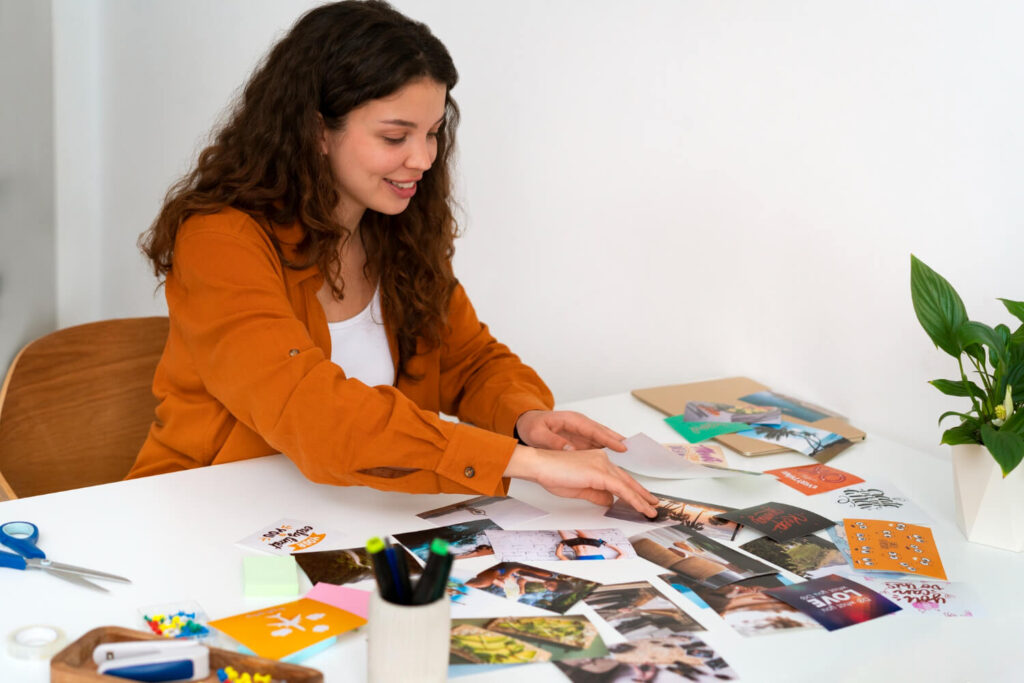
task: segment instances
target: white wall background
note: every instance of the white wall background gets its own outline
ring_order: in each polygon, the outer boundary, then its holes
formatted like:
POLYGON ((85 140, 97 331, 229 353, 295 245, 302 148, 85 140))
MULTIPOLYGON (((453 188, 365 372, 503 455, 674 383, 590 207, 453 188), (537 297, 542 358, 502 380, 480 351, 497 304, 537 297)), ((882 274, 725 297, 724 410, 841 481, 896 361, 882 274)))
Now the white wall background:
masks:
MULTIPOLYGON (((458 247, 457 272, 494 332, 543 374, 561 401, 712 376, 743 374, 846 413, 857 426, 939 453, 937 415, 957 405, 925 384, 926 379, 955 375, 955 361, 935 351, 914 318, 909 295, 909 253, 914 252, 957 285, 972 317, 994 324, 1010 320, 994 297, 1024 299, 1019 259, 1024 249, 1024 138, 1024 61, 1019 42, 1024 3, 944 0, 861 2, 774 0, 770 2, 697 1, 401 0, 396 6, 428 24, 448 46, 461 72, 460 188, 465 234, 458 247)), ((61 326, 104 317, 154 314, 166 310, 134 242, 150 223, 169 184, 186 170, 218 117, 266 50, 311 3, 243 0, 157 2, 53 0, 58 184, 58 306, 61 326)))

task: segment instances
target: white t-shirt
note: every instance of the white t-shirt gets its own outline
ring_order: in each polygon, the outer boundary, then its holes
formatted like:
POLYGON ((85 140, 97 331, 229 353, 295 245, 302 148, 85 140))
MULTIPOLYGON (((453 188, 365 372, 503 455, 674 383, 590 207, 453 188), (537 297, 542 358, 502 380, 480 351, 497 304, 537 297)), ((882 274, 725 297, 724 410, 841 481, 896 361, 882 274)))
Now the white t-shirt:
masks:
POLYGON ((382 316, 378 289, 374 293, 370 303, 362 311, 352 318, 338 322, 328 322, 332 346, 331 360, 343 369, 347 377, 357 379, 370 386, 385 385, 392 386, 396 378, 382 316))

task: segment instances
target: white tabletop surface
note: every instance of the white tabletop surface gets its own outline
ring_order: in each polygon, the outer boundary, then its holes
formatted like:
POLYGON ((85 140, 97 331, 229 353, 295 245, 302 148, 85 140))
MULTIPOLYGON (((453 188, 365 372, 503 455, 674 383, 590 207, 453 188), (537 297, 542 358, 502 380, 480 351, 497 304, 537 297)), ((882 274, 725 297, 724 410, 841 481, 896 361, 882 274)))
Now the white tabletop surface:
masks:
MULTIPOLYGON (((370 537, 432 527, 415 513, 468 498, 454 495, 413 495, 312 484, 282 455, 0 503, 0 521, 29 520, 41 527, 40 545, 52 559, 124 575, 134 580, 133 585, 110 584, 110 595, 73 586, 41 572, 0 570, 0 637, 22 626, 37 623, 60 626, 71 641, 103 624, 139 628, 139 607, 185 600, 196 600, 213 619, 273 605, 282 600, 252 600, 242 596, 241 557, 254 553, 235 542, 282 517, 305 520, 349 533, 354 547, 370 537)), ((700 610, 678 595, 672 598, 708 628, 705 640, 725 658, 743 681, 1010 681, 1024 678, 1024 593, 1017 582, 1024 574, 1024 555, 967 543, 955 523, 951 469, 945 446, 926 454, 871 434, 829 463, 867 479, 883 475, 931 516, 930 522, 949 580, 970 583, 985 613, 974 618, 942 618, 901 612, 833 632, 812 630, 742 638, 710 610, 700 610)), ((655 491, 738 508, 772 500, 816 510, 816 501, 766 476, 690 481, 639 479, 655 491)), ((603 509, 584 502, 555 498, 533 484, 515 481, 509 494, 551 513, 520 528, 622 528, 629 536, 648 527, 605 518, 603 509)), ((642 431, 662 442, 683 441, 662 421, 662 415, 625 393, 559 406, 581 411, 627 435, 642 431)), ((365 635, 359 630, 303 664, 322 670, 328 682, 365 681, 365 635)), ((643 559, 616 562, 537 563, 548 568, 603 582, 652 579, 664 571, 643 559)), ((0 681, 48 681, 48 663, 13 659, 0 652, 0 681)), ((813 462, 796 453, 747 458, 728 452, 731 466, 762 470, 813 462)), ((513 667, 458 679, 464 681, 521 681, 524 669, 513 667)), ((566 680, 552 664, 528 665, 530 681, 566 680)), ((487 557, 459 561, 457 568, 480 570, 495 562, 487 557)), ((759 535, 744 529, 735 542, 745 542, 759 535)), ((522 606, 511 604, 506 614, 522 613, 522 606)))

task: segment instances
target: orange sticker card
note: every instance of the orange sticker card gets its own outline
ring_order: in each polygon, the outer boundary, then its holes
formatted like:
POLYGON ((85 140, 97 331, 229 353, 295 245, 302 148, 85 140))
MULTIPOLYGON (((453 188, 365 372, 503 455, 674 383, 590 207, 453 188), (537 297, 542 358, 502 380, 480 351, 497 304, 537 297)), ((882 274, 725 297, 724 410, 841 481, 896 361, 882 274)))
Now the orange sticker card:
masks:
POLYGON ((854 475, 835 468, 820 464, 814 464, 803 466, 768 470, 764 473, 773 475, 781 482, 807 495, 812 495, 863 482, 864 480, 854 475))
POLYGON ((922 526, 894 521, 846 518, 843 522, 849 544, 851 560, 855 569, 867 571, 892 571, 947 580, 945 572, 930 528, 922 526))
POLYGON ((313 599, 303 599, 268 608, 245 613, 209 622, 210 625, 238 641, 259 656, 275 659, 279 659, 365 624, 367 619, 313 599))

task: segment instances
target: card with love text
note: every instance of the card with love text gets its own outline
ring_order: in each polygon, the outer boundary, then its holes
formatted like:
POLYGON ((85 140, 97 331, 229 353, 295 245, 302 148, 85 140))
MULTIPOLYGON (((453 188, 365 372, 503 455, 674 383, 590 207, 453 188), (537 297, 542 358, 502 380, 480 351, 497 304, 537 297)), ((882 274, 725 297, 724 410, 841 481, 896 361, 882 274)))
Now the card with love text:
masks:
POLYGON ((798 584, 765 590, 773 597, 787 603, 811 617, 829 631, 835 630, 863 622, 898 611, 900 607, 882 595, 863 585, 844 577, 832 574, 798 584))

